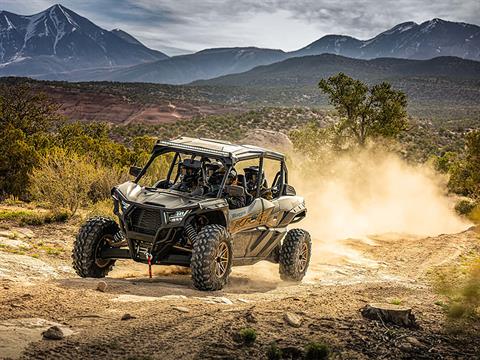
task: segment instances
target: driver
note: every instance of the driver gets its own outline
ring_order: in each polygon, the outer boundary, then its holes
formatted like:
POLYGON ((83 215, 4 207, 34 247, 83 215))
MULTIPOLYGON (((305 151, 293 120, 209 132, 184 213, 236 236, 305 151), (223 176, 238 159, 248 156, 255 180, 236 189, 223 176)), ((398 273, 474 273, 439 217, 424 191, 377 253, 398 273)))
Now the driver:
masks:
POLYGON ((172 186, 171 189, 190 193, 195 195, 200 187, 199 180, 201 176, 201 168, 193 161, 187 159, 179 164, 180 170, 180 182, 172 186))
MULTIPOLYGON (((245 178, 247 186, 247 190, 251 195, 255 196, 257 191, 259 175, 259 166, 249 166, 251 167, 244 168, 245 178)), ((262 170, 262 176, 263 182, 260 191, 260 196, 268 200, 272 200, 273 196, 271 190, 267 186, 264 173, 262 170)))

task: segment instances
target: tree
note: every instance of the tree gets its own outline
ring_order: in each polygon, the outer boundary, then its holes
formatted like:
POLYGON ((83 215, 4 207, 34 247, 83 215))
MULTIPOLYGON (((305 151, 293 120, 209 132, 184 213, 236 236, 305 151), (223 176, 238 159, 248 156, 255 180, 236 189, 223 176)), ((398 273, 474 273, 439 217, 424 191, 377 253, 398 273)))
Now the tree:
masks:
POLYGON ((365 84, 342 73, 340 73, 327 79, 321 79, 318 85, 323 92, 328 95, 330 102, 338 112, 341 118, 340 122, 336 126, 339 136, 345 135, 351 138, 360 146, 364 146, 369 138, 384 137, 394 137, 404 130, 408 124, 406 111, 407 101, 406 95, 400 91, 392 89, 391 84, 384 82, 369 87, 365 84))
POLYGON ((33 91, 30 86, 26 84, 22 84, 14 86, 5 84, 0 84, 0 130, 10 127, 21 130, 27 137, 33 134, 50 130, 51 126, 63 118, 58 112, 60 106, 50 101, 44 93, 33 91))
POLYGON ((58 106, 50 102, 44 94, 34 92, 25 84, 15 86, 3 84, 0 87, 0 132, 2 136, 0 144, 0 196, 8 194, 18 197, 25 195, 28 184, 28 176, 37 160, 37 154, 35 143, 39 143, 43 134, 51 128, 53 124, 62 118, 57 112, 58 106))
POLYGON ((466 135, 466 142, 465 147, 466 149, 464 159, 454 163, 451 169, 451 175, 448 186, 451 191, 459 194, 476 198, 480 198, 480 130, 477 129, 472 131, 466 135))

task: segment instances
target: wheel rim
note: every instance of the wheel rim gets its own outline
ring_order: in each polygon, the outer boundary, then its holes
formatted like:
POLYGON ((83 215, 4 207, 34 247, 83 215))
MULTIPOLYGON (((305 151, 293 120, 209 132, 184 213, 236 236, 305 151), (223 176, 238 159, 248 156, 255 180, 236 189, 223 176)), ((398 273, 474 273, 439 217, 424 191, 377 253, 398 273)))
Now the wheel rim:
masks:
POLYGON ((217 250, 215 256, 215 272, 216 276, 220 278, 224 276, 226 273, 228 268, 229 258, 230 257, 228 245, 224 242, 221 242, 217 248, 217 250))
POLYGON ((108 245, 111 247, 114 240, 110 235, 104 235, 98 243, 95 253, 95 263, 98 267, 102 268, 107 266, 111 263, 111 259, 102 259, 99 257, 101 253, 101 250, 106 246, 104 245, 108 245))
POLYGON ((301 272, 305 271, 306 267, 307 267, 308 259, 309 252, 307 243, 305 242, 303 242, 301 246, 298 261, 298 271, 301 272))

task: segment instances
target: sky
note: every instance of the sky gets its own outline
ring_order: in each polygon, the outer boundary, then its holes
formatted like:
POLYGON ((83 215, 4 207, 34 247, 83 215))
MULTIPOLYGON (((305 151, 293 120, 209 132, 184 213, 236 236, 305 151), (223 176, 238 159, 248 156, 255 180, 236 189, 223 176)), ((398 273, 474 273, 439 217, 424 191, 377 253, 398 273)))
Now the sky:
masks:
MULTIPOLYGON (((386 1, 376 0, 264 0, 79 0, 63 0, 61 4, 108 30, 119 28, 134 36, 146 45, 171 55, 193 52, 212 47, 251 46, 280 49, 287 51, 299 49, 327 34, 337 34, 348 35, 361 39, 367 39, 402 22, 413 21, 420 23, 434 18, 471 23, 480 25, 480 0, 390 0, 386 1)), ((0 0, 0 10, 5 10, 24 15, 29 15, 42 11, 60 0, 0 0)))

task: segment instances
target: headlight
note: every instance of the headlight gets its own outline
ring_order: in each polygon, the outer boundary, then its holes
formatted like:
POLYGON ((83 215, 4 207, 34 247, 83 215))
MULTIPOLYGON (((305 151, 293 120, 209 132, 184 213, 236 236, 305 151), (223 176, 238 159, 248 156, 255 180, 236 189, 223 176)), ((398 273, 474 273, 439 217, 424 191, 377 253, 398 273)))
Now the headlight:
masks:
POLYGON ((120 200, 120 208, 122 213, 125 213, 130 206, 130 204, 122 200, 120 200))
POLYGON ((169 214, 168 216, 168 220, 170 223, 181 222, 185 216, 189 213, 189 210, 179 210, 174 213, 169 214))

